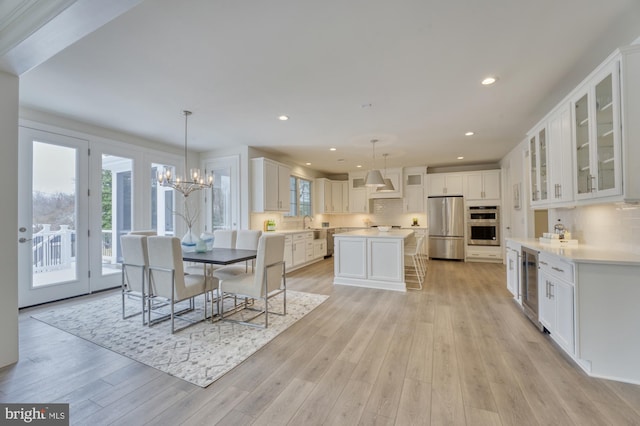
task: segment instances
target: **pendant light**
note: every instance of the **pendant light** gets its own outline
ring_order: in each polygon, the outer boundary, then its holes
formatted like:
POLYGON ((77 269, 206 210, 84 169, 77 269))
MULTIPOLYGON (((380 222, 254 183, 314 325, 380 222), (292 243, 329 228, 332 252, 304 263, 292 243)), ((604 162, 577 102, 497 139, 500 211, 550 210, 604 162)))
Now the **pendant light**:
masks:
POLYGON ((379 141, 376 139, 371 139, 372 147, 372 168, 367 174, 365 180, 365 186, 372 187, 384 187, 385 183, 381 174, 379 170, 375 169, 375 143, 379 141))
POLYGON ((385 184, 384 186, 380 187, 378 187, 376 191, 379 192, 390 192, 395 191, 395 188, 393 184, 390 179, 386 176, 386 171, 387 167, 386 160, 388 155, 386 152, 384 155, 383 153, 384 161, 384 169, 383 180, 385 184))

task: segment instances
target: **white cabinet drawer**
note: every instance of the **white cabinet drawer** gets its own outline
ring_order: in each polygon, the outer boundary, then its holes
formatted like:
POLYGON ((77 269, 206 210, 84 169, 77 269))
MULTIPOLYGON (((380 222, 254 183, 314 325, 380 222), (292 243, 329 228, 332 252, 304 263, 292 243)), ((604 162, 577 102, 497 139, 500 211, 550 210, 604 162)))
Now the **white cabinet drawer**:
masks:
POLYGON ((307 239, 313 240, 313 232, 300 232, 302 233, 297 233, 293 234, 293 239, 296 241, 305 240, 309 240, 307 239))
POLYGON ((574 284, 574 266, 570 263, 552 255, 541 252, 539 256, 539 266, 541 270, 550 275, 562 279, 567 282, 574 284))
POLYGON ((285 235, 285 244, 291 244, 292 242, 292 236, 290 235, 285 235))

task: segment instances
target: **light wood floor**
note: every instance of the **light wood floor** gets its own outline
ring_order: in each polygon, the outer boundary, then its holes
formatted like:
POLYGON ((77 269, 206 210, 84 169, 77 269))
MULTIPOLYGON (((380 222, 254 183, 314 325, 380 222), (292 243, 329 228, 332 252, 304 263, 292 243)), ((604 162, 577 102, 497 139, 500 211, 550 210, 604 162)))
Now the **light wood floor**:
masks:
MULTIPOLYGON (((640 425, 640 386, 589 378, 524 317, 506 291, 503 265, 431 261, 424 290, 401 293, 332 286, 333 264, 329 259, 289 275, 289 289, 330 294, 331 298, 249 359, 204 390, 29 318, 36 308, 20 312, 20 363, 0 370, 0 400, 6 402, 69 402, 72 424, 242 425, 246 424, 299 425, 327 424, 362 425, 392 424, 529 425, 640 425)), ((60 303, 80 303, 82 298, 60 303)))

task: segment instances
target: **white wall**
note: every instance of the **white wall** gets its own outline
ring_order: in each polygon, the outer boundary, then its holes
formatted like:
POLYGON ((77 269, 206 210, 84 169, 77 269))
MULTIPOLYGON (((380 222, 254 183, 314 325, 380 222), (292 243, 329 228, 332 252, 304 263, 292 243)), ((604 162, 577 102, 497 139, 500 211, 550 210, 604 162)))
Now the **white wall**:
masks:
POLYGON ((0 191, 2 201, 0 209, 2 219, 0 223, 0 252, 0 271, 2 271, 2 279, 0 283, 0 368, 18 361, 18 323, 17 246, 18 160, 18 150, 19 78, 0 71, 0 139, 0 180, 2 184, 0 191))

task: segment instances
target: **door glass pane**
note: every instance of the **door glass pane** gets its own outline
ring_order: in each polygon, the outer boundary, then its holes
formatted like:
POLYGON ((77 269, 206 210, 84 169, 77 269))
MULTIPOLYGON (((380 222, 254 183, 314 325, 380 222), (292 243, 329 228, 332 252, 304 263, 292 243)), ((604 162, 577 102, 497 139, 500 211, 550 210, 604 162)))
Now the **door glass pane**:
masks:
POLYGON ((211 209, 212 207, 211 215, 212 221, 211 230, 225 229, 227 230, 232 229, 232 214, 231 191, 231 177, 229 168, 219 168, 212 171, 214 178, 214 183, 211 192, 212 198, 211 209))
POLYGON ((547 200, 547 156, 546 133, 546 129, 542 129, 539 133, 539 151, 540 173, 540 200, 547 200))
POLYGON ((612 77, 613 76, 609 75, 596 86, 596 106, 597 150, 598 182, 598 190, 604 190, 614 188, 615 184, 614 173, 615 162, 614 161, 614 128, 613 124, 612 77))
POLYGON ((108 275, 119 272, 119 262, 123 262, 120 247, 120 236, 126 234, 132 230, 132 168, 133 164, 132 159, 102 154, 102 182, 101 205, 102 222, 101 235, 102 275, 108 275))
POLYGON ((589 135, 588 110, 588 95, 586 94, 575 103, 575 134, 577 169, 577 175, 578 194, 582 194, 590 192, 591 184, 589 135))
POLYGON ((169 168, 172 175, 175 175, 175 166, 153 163, 151 171, 151 219, 152 229, 156 230, 158 235, 166 235, 171 236, 175 235, 175 220, 173 212, 175 211, 174 191, 172 188, 159 185, 157 180, 158 172, 163 172, 169 168))
POLYGON ((36 287, 77 280, 76 250, 77 208, 76 180, 77 166, 76 149, 34 141, 33 146, 33 159, 32 194, 33 206, 32 210, 33 238, 32 260, 33 272, 33 286, 36 287))

